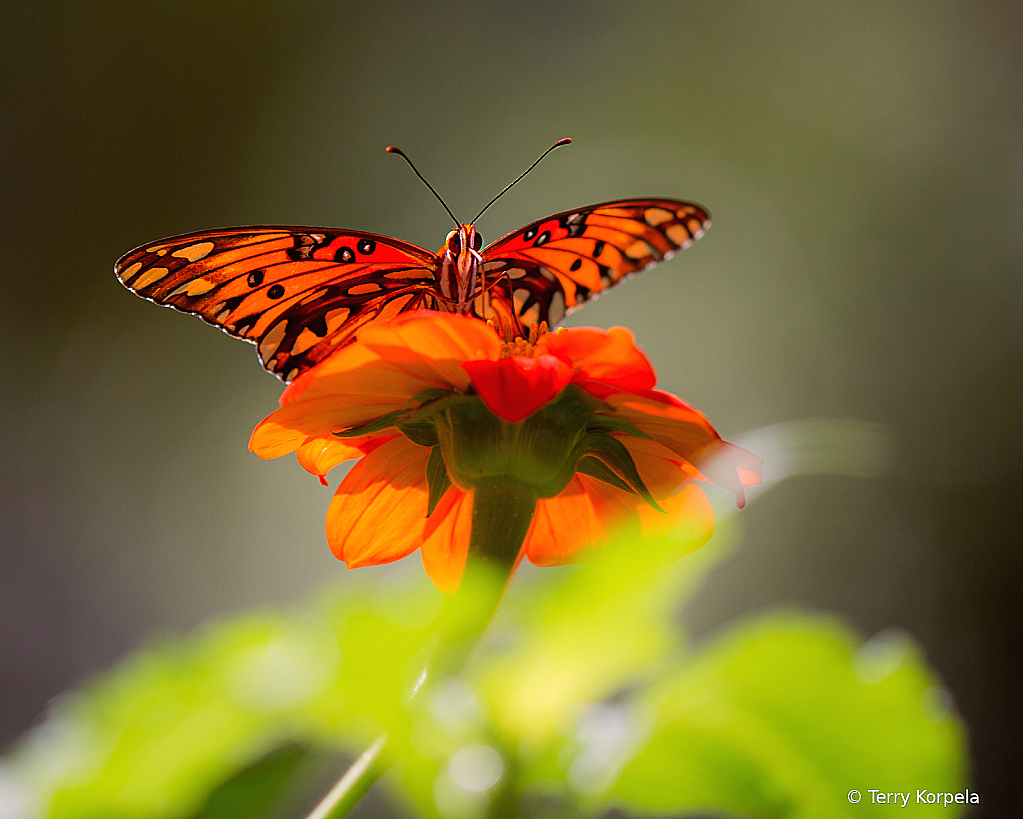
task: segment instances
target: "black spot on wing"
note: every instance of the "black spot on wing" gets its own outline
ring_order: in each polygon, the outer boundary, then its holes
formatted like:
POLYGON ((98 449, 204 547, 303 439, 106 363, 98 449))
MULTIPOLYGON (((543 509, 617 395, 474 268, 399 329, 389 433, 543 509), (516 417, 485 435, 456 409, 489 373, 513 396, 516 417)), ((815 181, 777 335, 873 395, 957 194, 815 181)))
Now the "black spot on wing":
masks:
POLYGON ((325 337, 328 331, 326 320, 326 312, 306 324, 306 327, 319 337, 325 337))
POLYGON ((586 214, 577 212, 561 216, 559 220, 559 225, 567 231, 567 238, 577 238, 585 233, 586 225, 586 214))
POLYGON ((257 322, 261 316, 257 314, 242 318, 231 328, 234 333, 241 336, 245 335, 257 322))
POLYGON ((314 251, 326 243, 326 237, 321 234, 295 234, 294 238, 295 246, 286 251, 289 258, 293 261, 305 261, 311 259, 314 251))

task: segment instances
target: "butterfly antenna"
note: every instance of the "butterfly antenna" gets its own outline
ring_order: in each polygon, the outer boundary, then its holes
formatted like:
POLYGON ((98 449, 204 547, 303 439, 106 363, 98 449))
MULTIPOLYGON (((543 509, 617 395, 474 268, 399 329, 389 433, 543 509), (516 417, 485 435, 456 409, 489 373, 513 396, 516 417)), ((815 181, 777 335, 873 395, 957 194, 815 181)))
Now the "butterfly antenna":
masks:
POLYGON ((523 178, 543 159, 554 149, 572 142, 571 138, 565 138, 558 141, 551 146, 518 177, 508 185, 483 208, 472 221, 472 225, 481 217, 484 212, 509 190, 523 178))
POLYGON ((430 190, 442 205, 454 222, 457 228, 461 225, 458 220, 437 192, 416 168, 410 159, 403 151, 396 147, 392 146, 387 146, 385 151, 402 156, 416 174, 430 190))

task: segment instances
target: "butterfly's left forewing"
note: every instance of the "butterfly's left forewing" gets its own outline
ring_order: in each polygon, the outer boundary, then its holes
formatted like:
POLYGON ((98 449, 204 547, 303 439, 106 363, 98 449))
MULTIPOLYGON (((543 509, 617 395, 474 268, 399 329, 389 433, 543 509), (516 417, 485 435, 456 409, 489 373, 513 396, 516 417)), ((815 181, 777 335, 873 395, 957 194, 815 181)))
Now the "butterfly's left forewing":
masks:
POLYGON ((145 245, 124 256, 115 266, 115 273, 126 287, 154 302, 196 315, 236 336, 256 344, 262 366, 288 382, 354 338, 357 330, 369 321, 384 320, 407 310, 436 307, 435 254, 415 245, 375 234, 322 228, 269 226, 225 229, 188 234, 145 245))
POLYGON ((494 242, 482 251, 484 275, 489 279, 502 274, 508 278, 493 287, 487 306, 500 313, 515 314, 524 328, 543 320, 553 327, 566 314, 628 276, 669 258, 676 250, 690 246, 710 225, 708 211, 693 203, 670 199, 630 199, 603 203, 560 213, 531 224, 494 242))

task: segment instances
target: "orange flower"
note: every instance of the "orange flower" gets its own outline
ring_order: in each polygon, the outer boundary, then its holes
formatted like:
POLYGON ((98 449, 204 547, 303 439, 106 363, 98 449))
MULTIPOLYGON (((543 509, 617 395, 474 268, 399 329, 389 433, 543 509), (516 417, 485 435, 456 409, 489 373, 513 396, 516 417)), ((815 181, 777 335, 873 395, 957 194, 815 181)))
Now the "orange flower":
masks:
POLYGON ((350 568, 395 561, 420 548, 426 570, 443 591, 457 588, 468 554, 474 495, 487 480, 509 480, 537 501, 519 556, 539 565, 563 564, 604 541, 612 530, 626 523, 646 527, 676 523, 681 515, 704 523, 708 537, 712 522, 706 497, 693 481, 711 482, 734 492, 741 507, 744 487, 759 483, 761 459, 721 439, 703 415, 672 395, 655 390, 655 372, 626 329, 561 329, 528 341, 505 344, 490 326, 474 318, 419 310, 362 330, 356 342, 340 350, 292 383, 282 395, 280 407, 254 429, 249 448, 263 459, 295 452, 302 466, 322 479, 333 466, 360 457, 338 487, 327 514, 326 533, 332 552, 350 568))

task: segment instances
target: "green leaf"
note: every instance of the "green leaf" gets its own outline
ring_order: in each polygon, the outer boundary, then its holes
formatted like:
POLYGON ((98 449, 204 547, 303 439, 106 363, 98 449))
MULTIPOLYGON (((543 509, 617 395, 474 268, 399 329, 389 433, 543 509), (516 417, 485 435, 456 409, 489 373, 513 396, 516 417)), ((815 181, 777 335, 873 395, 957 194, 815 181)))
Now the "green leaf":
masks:
MULTIPOLYGON (((943 703, 944 693, 909 639, 883 635, 861 647, 847 628, 834 619, 781 613, 756 620, 715 641, 643 692, 637 700, 633 726, 651 725, 615 784, 593 801, 594 806, 625 805, 633 813, 662 815, 693 811, 708 815, 741 815, 767 819, 858 816, 894 808, 872 805, 870 789, 913 794, 899 816, 933 815, 933 806, 916 806, 916 789, 946 792, 962 791, 965 780, 963 727, 943 703), (860 791, 864 802, 852 805, 847 796, 851 789, 860 791)), ((579 785, 600 786, 600 771, 579 785)), ((618 772, 604 770, 605 784, 618 772)))
POLYGON ((297 744, 289 743, 277 749, 233 776, 210 793, 200 810, 190 819, 232 819, 243 816, 247 819, 260 819, 269 815, 275 803, 286 789, 301 764, 309 759, 309 749, 297 744))
MULTIPOLYGON (((18 782, 25 783, 52 819, 129 819, 133 817, 189 817, 217 807, 209 801, 211 792, 286 741, 360 752, 383 730, 391 731, 397 752, 407 747, 408 721, 402 702, 423 658, 423 649, 442 596, 425 580, 415 585, 392 586, 388 594, 354 585, 295 616, 251 615, 207 626, 188 638, 169 639, 136 652, 108 673, 55 705, 42 730, 29 734, 4 764, 18 782)), ((272 791, 272 782, 255 782, 282 775, 273 765, 254 772, 245 789, 253 799, 256 790, 272 791)))
POLYGON ((646 538, 624 533, 589 562, 554 574, 529 588, 513 585, 504 603, 502 620, 490 635, 495 649, 480 653, 480 663, 472 669, 487 698, 496 729, 508 744, 520 749, 540 767, 523 774, 541 779, 562 772, 549 763, 586 709, 661 668, 679 647, 680 638, 673 618, 682 597, 730 547, 730 529, 724 526, 706 547, 677 559, 703 541, 703 529, 681 520, 672 535, 646 538))

